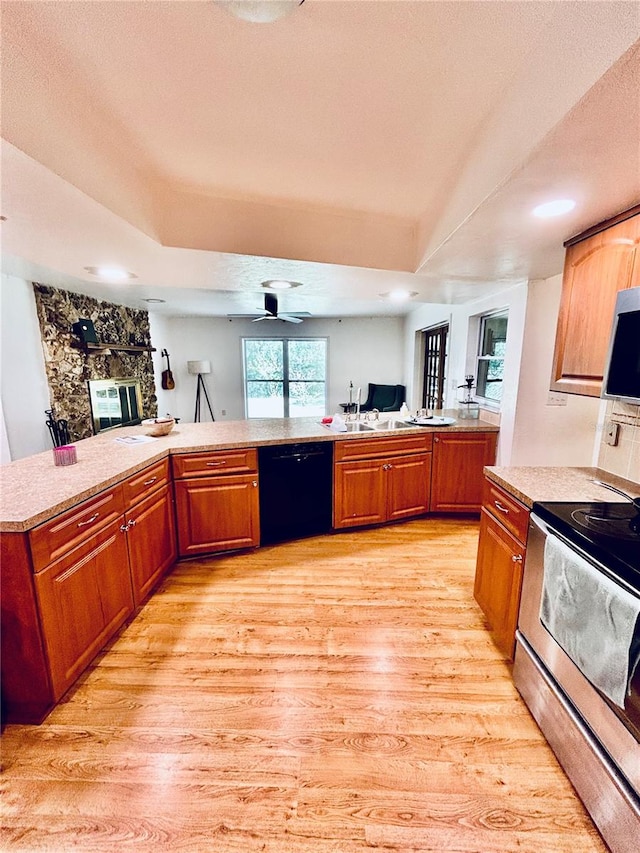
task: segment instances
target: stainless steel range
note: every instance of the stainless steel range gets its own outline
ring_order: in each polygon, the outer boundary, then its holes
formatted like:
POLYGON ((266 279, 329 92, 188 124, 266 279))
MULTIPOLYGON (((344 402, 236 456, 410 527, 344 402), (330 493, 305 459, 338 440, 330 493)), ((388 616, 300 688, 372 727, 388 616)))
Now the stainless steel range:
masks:
POLYGON ((531 516, 514 665, 514 682, 613 853, 636 853, 640 848, 640 669, 637 665, 640 653, 640 511, 633 503, 536 503, 531 516))

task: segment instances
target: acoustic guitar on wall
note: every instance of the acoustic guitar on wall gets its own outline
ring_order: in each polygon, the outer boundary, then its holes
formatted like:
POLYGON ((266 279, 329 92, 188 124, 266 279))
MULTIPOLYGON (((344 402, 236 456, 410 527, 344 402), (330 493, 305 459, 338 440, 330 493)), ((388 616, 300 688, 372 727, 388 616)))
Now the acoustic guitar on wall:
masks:
POLYGON ((161 357, 166 357, 167 361, 167 369, 162 371, 161 384, 162 388, 166 390, 173 390, 175 387, 175 383, 170 367, 169 354, 165 348, 161 352, 161 357))

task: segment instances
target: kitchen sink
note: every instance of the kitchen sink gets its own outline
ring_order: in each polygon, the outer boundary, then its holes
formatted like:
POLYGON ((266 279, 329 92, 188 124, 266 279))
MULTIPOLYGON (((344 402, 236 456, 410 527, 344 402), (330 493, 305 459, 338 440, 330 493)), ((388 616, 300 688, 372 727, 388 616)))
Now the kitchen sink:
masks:
POLYGON ((396 430, 408 428, 413 428, 414 425, 405 422, 405 421, 395 419, 391 419, 387 421, 374 422, 370 425, 373 429, 382 431, 389 430, 396 430))
POLYGON ((350 421, 345 424, 348 432, 359 432, 370 431, 374 428, 372 425, 361 422, 355 421, 350 421))

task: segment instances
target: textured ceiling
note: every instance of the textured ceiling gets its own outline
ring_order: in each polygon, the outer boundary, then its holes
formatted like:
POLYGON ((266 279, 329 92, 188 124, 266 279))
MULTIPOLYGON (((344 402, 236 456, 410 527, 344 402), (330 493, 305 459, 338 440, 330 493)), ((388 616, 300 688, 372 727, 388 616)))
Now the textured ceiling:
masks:
POLYGON ((403 312, 405 308, 388 309, 378 295, 400 285, 418 292, 417 301, 461 301, 530 276, 550 275, 560 269, 563 239, 640 199, 640 137, 639 68, 640 4, 635 2, 389 2, 309 0, 282 22, 259 25, 237 20, 213 2, 53 2, 2 2, 2 157, 5 270, 82 288, 88 279, 83 266, 119 262, 139 275, 126 297, 134 300, 162 289, 170 311, 208 313, 253 309, 261 279, 288 276, 304 282, 292 308, 325 315, 403 312), (533 203, 570 192, 580 203, 571 218, 542 227, 528 216, 533 203))

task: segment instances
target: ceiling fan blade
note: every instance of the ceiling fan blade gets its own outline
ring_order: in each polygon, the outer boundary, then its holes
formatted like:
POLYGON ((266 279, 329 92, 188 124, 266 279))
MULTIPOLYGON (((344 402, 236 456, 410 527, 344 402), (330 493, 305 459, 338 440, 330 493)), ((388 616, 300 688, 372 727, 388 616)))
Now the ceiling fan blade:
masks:
POLYGON ((291 315, 284 314, 280 314, 278 318, 284 321, 294 323, 302 323, 303 321, 302 319, 291 315))

